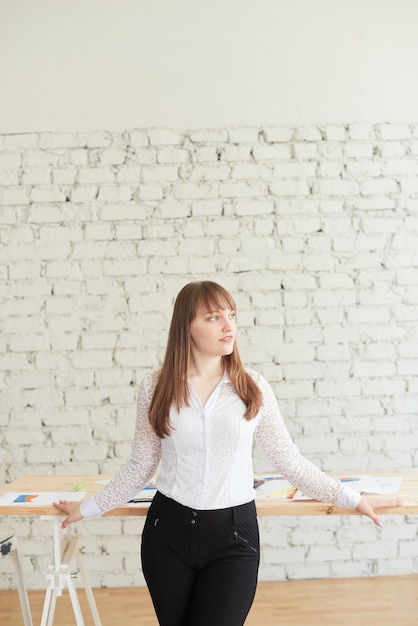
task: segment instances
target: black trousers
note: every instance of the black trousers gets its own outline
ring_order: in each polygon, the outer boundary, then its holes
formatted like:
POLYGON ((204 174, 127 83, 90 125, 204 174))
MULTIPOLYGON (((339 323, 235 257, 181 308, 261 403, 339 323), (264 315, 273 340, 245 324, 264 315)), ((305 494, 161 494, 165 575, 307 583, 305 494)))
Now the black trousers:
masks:
POLYGON ((226 509, 214 510, 195 510, 185 507, 157 492, 150 507, 143 530, 141 552, 143 571, 152 599, 160 626, 242 626, 253 602, 256 588, 259 563, 259 532, 254 502, 226 509))

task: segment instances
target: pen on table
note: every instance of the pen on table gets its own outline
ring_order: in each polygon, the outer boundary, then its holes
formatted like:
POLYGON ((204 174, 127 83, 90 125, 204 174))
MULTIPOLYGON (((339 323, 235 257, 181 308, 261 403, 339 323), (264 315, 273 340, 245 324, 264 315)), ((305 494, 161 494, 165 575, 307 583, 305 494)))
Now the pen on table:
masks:
POLYGON ((79 491, 81 489, 87 486, 88 483, 87 482, 83 482, 72 489, 73 492, 79 491))

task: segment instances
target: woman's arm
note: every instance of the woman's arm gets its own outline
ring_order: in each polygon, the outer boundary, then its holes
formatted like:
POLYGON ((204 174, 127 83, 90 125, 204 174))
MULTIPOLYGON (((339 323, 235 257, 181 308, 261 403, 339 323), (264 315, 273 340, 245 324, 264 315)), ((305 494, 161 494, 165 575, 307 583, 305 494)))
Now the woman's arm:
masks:
POLYGON ((155 384, 155 374, 148 374, 140 384, 138 392, 136 425, 131 454, 129 461, 104 488, 86 501, 81 503, 60 500, 53 505, 67 516, 62 523, 62 528, 85 517, 96 516, 127 502, 140 491, 154 474, 157 468, 161 455, 161 441, 151 428, 148 418, 148 410, 155 384))
POLYGON ((362 514, 371 518, 377 526, 381 526, 379 519, 375 513, 375 509, 386 508, 403 505, 400 500, 380 500, 362 496, 337 479, 330 477, 302 455, 292 440, 283 420, 276 398, 268 382, 261 376, 257 382, 262 390, 264 401, 260 413, 260 420, 255 433, 256 440, 276 469, 292 484, 314 499, 334 504, 343 508, 356 509, 362 514))

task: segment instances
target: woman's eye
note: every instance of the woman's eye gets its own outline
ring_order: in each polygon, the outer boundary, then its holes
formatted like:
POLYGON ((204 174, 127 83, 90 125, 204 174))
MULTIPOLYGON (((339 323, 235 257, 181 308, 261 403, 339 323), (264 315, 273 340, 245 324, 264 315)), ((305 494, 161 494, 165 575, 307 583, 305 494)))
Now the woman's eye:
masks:
POLYGON ((229 315, 230 319, 235 319, 236 315, 235 313, 236 312, 232 313, 229 315))

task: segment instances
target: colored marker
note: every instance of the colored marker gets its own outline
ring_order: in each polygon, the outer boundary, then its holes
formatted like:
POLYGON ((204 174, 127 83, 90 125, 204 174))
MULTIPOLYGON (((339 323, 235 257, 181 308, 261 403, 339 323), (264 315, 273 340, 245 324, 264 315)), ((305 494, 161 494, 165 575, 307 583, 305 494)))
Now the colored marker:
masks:
POLYGON ((80 484, 72 489, 73 492, 79 491, 81 489, 87 486, 89 484, 86 482, 84 482, 80 484))

